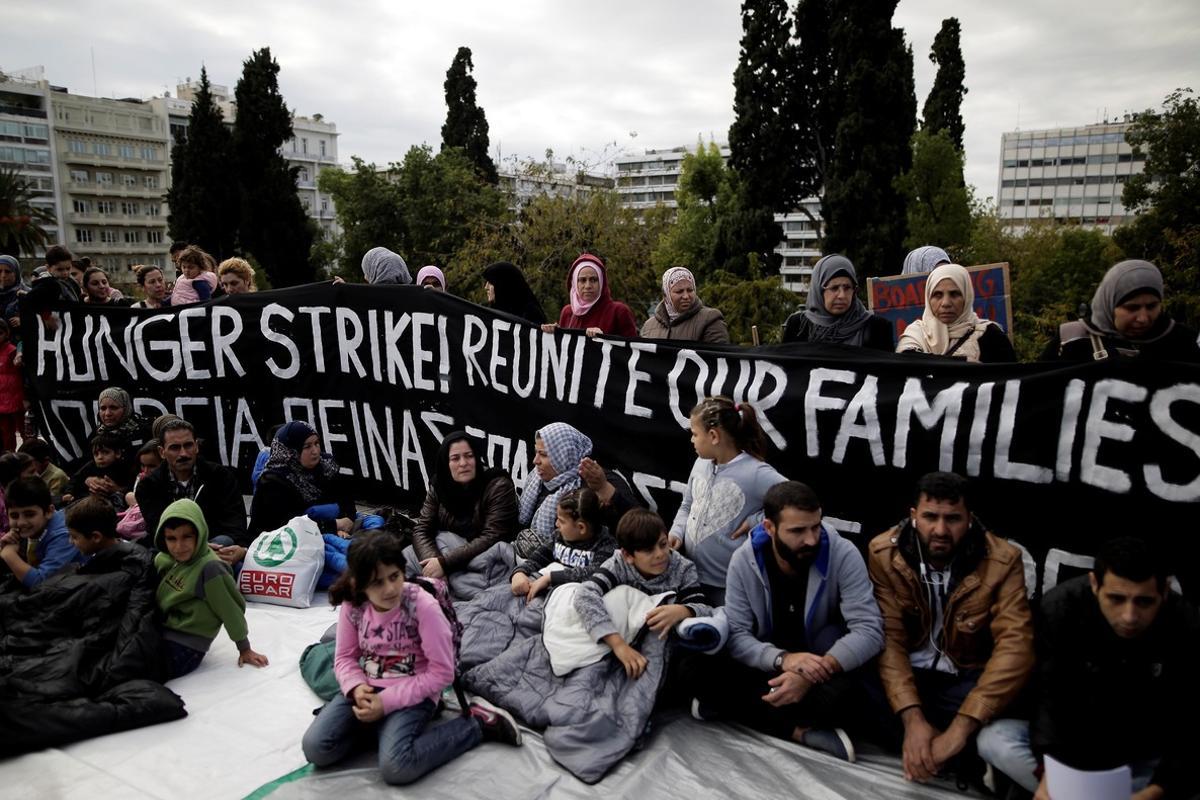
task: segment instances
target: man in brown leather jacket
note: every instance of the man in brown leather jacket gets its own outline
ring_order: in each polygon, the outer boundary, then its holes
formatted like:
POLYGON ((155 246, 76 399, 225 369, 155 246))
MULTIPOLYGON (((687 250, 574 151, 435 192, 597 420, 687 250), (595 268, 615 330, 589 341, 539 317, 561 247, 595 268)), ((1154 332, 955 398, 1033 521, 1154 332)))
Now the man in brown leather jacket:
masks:
POLYGON ((890 707, 903 723, 903 762, 905 778, 922 782, 934 776, 972 742, 973 736, 1016 698, 1034 667, 1033 629, 1020 550, 985 530, 969 513, 966 479, 952 473, 938 472, 925 475, 918 483, 909 519, 870 541, 868 567, 885 625, 885 647, 879 659, 880 676, 890 707))

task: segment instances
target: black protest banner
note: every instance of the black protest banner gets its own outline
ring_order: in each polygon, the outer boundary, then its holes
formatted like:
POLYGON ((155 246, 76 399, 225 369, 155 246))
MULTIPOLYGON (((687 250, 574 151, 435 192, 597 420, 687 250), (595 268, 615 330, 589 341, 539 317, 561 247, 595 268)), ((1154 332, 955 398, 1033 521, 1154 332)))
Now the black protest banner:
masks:
POLYGON ((1089 553, 1098 538, 1122 532, 1162 534, 1180 548, 1191 543, 1200 491, 1200 366, 1111 360, 1074 366, 969 364, 921 356, 895 356, 833 346, 695 347, 664 341, 587 338, 572 332, 548 333, 458 298, 417 288, 318 285, 220 299, 210 303, 160 311, 62 306, 52 315, 26 316, 24 356, 34 404, 54 445, 67 456, 79 456, 94 424, 98 391, 108 385, 124 386, 144 415, 174 412, 196 423, 209 457, 247 472, 274 425, 293 418, 312 420, 343 470, 361 478, 360 497, 418 505, 439 440, 447 432, 462 427, 486 439, 490 462, 509 468, 520 486, 531 465, 533 431, 551 421, 569 422, 593 438, 597 460, 620 471, 670 523, 694 458, 687 427, 690 409, 703 396, 722 393, 755 405, 772 446, 770 459, 782 473, 814 485, 838 526, 866 537, 907 515, 914 480, 929 470, 952 470, 972 477, 977 490, 974 508, 987 524, 1040 555, 1051 546, 1089 553))

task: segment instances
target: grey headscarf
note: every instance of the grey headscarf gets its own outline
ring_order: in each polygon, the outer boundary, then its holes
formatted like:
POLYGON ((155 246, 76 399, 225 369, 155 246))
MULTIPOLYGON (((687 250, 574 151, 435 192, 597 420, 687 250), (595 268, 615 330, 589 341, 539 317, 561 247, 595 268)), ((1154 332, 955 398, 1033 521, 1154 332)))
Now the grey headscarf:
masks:
POLYGON ((1124 338, 1116 329, 1114 318, 1116 307, 1133 293, 1150 292, 1155 294, 1161 299, 1163 295, 1163 279, 1160 271, 1154 264, 1141 260, 1126 260, 1116 264, 1108 270, 1096 290, 1091 303, 1091 325, 1105 335, 1124 338))
POLYGON ((848 277, 857 289, 858 283, 855 268, 850 259, 838 254, 831 254, 821 258, 814 267, 804 313, 812 325, 809 341, 834 343, 861 346, 865 335, 865 328, 872 315, 857 296, 853 297, 850 307, 840 315, 831 314, 826 308, 822 290, 833 279, 841 275, 848 277))
POLYGON ((926 245, 913 250, 905 257, 902 274, 928 274, 941 263, 954 263, 946 251, 939 247, 926 245))
POLYGON ((394 284, 405 285, 412 283, 412 276, 403 258, 397 254, 383 247, 375 247, 368 251, 363 257, 361 265, 364 276, 369 284, 376 285, 394 284))

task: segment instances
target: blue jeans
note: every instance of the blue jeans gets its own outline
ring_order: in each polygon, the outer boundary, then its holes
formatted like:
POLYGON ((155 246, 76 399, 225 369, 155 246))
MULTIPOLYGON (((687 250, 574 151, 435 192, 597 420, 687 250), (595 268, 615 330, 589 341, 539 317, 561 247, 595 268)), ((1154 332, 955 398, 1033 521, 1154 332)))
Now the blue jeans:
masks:
POLYGON ((352 702, 343 695, 338 695, 323 708, 303 737, 302 748, 307 761, 319 767, 331 766, 362 747, 361 734, 373 727, 378 732, 379 765, 385 782, 392 785, 409 784, 478 745, 482 738, 481 727, 475 719, 459 716, 437 725, 428 725, 438 710, 436 704, 429 699, 412 706, 394 711, 378 722, 365 725, 354 716, 352 702))
MULTIPOLYGON (((1032 793, 1037 791, 1039 780, 1034 774, 1038 766, 1030 744, 1030 723, 1024 720, 1008 719, 997 719, 980 730, 977 739, 977 747, 980 757, 1022 787, 1032 793)), ((1155 759, 1130 763, 1132 775, 1132 789, 1135 793, 1147 787, 1159 762, 1155 759)))
POLYGON ((165 650, 165 657, 167 676, 168 680, 184 676, 195 670, 200 664, 206 655, 205 651, 199 651, 171 640, 167 640, 162 643, 165 650))

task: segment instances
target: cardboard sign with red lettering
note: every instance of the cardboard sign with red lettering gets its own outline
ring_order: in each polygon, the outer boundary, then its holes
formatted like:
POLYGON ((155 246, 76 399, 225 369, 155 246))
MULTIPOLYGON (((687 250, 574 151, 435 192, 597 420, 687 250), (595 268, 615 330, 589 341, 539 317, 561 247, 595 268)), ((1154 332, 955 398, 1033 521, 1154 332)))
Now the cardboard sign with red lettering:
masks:
MULTIPOLYGON (((924 311, 926 274, 916 274, 868 278, 868 307, 876 314, 889 319, 895 327, 895 337, 897 341, 909 323, 921 317, 924 311)), ((975 294, 974 308, 978 316, 998 323, 1012 339, 1012 317, 1008 262, 967 267, 975 294)))

